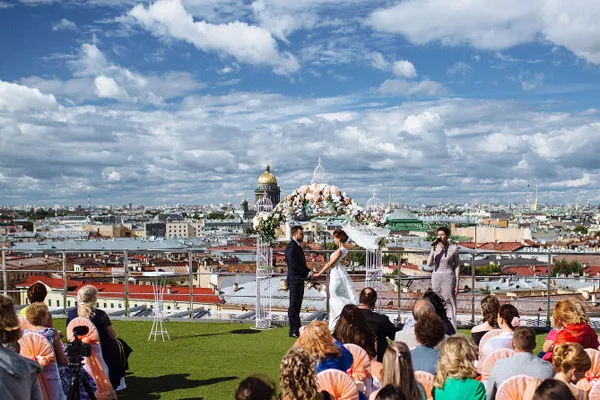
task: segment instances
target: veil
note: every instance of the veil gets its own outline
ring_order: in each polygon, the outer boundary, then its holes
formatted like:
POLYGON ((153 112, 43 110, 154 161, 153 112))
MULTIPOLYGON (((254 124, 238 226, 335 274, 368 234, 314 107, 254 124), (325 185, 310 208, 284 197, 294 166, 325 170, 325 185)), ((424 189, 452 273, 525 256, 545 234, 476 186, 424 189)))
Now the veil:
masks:
POLYGON ((379 244, 381 240, 389 235, 390 231, 391 230, 368 225, 354 225, 348 224, 342 227, 350 239, 358 245, 368 250, 376 250, 379 248, 379 244))

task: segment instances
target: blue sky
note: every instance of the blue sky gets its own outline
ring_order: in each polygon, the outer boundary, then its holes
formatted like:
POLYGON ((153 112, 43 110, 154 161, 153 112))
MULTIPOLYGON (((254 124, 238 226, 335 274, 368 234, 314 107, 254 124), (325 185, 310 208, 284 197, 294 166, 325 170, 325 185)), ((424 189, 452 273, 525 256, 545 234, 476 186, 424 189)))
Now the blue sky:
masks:
POLYGON ((539 185, 542 203, 600 202, 597 149, 600 144, 600 24, 600 4, 594 0, 580 0, 575 4, 562 0, 467 0, 455 3, 443 0, 365 1, 353 0, 166 0, 144 1, 112 0, 0 0, 0 188, 0 204, 80 204, 90 195, 96 204, 144 203, 153 204, 239 202, 244 195, 251 197, 257 177, 270 162, 284 194, 309 181, 320 155, 330 183, 338 185, 359 201, 365 201, 374 189, 403 203, 472 202, 512 202, 524 199, 527 185, 539 185))

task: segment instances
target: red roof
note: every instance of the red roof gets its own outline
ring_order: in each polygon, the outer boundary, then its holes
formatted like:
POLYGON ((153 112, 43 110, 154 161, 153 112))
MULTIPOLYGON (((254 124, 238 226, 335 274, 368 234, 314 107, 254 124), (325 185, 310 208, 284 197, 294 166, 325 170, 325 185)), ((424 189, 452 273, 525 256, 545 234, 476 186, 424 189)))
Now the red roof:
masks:
POLYGON ((497 243, 493 242, 480 243, 468 242, 459 242, 458 245, 464 247, 472 249, 490 250, 494 251, 505 252, 512 252, 520 249, 525 246, 520 242, 501 242, 497 243))
MULTIPOLYGON (((106 297, 101 294, 110 294, 110 298, 125 298, 125 286, 121 283, 108 283, 92 281, 81 281, 67 280, 68 291, 73 295, 84 285, 91 284, 97 288, 99 292, 99 297, 106 297)), ((36 282, 40 282, 53 289, 62 290, 64 281, 60 279, 41 276, 31 276, 24 282, 15 286, 18 288, 27 288, 36 282)), ((222 302, 221 298, 215 294, 214 289, 204 288, 198 288, 194 287, 192 290, 193 300, 195 302, 210 303, 217 304, 222 302)), ((129 299, 154 300, 153 289, 151 285, 144 285, 128 284, 129 299)), ((189 301, 189 286, 172 286, 170 295, 165 289, 164 300, 171 301, 180 301, 184 302, 189 301)))

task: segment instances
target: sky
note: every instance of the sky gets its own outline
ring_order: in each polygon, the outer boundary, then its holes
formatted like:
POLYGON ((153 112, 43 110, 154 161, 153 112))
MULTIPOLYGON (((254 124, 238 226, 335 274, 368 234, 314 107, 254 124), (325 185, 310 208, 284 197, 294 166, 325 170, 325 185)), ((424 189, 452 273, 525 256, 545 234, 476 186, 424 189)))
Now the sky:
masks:
POLYGON ((405 204, 470 203, 524 203, 527 190, 539 186, 539 203, 600 203, 600 23, 600 3, 596 0, 400 0, 0 0, 0 204, 86 204, 89 195, 93 204, 188 204, 238 202, 245 196, 252 201, 257 179, 269 163, 284 195, 309 182, 321 156, 327 183, 337 185, 361 203, 373 195, 405 204))

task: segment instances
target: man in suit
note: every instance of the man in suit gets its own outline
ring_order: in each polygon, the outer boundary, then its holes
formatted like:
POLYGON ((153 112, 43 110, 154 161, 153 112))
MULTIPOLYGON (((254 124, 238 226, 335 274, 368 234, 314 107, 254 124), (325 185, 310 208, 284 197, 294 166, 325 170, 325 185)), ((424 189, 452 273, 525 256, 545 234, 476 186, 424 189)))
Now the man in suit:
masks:
POLYGON ((359 297, 359 306, 367 324, 376 335, 377 345, 377 361, 382 362, 383 356, 388 345, 387 338, 393 340, 398 329, 395 327, 387 316, 377 313, 373 311, 377 301, 377 293, 372 287, 367 287, 362 290, 359 297))
POLYGON ((291 230, 292 239, 286 248, 285 255, 286 261, 288 268, 286 279, 290 295, 290 299, 288 311, 289 329, 289 336, 297 338, 299 335, 299 331, 301 323, 300 318, 300 313, 304 292, 304 283, 310 276, 310 271, 307 267, 304 252, 301 246, 304 238, 303 228, 300 226, 293 226, 291 230))

